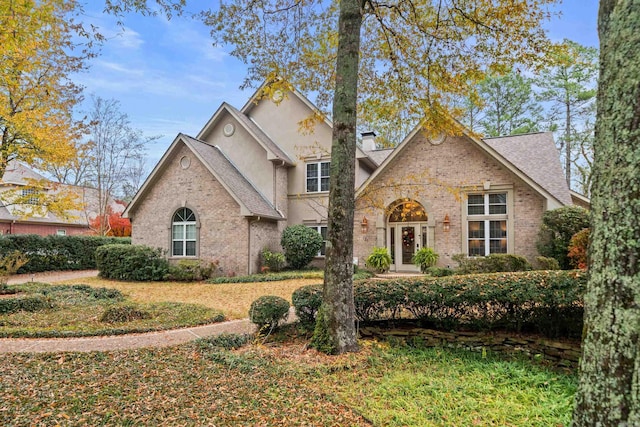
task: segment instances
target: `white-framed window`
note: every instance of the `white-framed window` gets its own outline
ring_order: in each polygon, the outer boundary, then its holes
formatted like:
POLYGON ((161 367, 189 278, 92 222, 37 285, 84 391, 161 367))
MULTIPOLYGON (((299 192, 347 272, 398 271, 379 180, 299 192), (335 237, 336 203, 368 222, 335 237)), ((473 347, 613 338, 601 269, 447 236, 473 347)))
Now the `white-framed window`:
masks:
POLYGON ((319 257, 324 257, 326 254, 326 245, 327 231, 327 227, 326 225, 322 225, 320 226, 309 226, 309 228, 311 228, 317 231, 322 237, 323 241, 322 246, 320 250, 317 255, 319 257))
POLYGON ((24 197, 28 197, 28 198, 25 203, 28 204, 35 205, 39 204, 39 200, 37 196, 29 197, 30 196, 34 195, 37 193, 35 189, 31 188, 26 188, 28 189, 22 189, 20 194, 24 197))
POLYGON ((326 161, 325 162, 307 163, 306 166, 306 193, 319 192, 325 192, 329 191, 330 162, 326 161))
POLYGON ((507 192, 495 192, 497 193, 473 194, 469 194, 467 198, 467 242, 468 256, 485 256, 494 253, 508 253, 508 241, 507 192))
POLYGON ((196 256, 197 231, 196 226, 196 218, 194 212, 188 208, 180 208, 174 213, 172 221, 172 242, 171 255, 175 257, 183 257, 196 256))
POLYGON ((67 234, 66 230, 64 229, 57 229, 56 234, 56 235, 61 236, 66 236, 67 234))

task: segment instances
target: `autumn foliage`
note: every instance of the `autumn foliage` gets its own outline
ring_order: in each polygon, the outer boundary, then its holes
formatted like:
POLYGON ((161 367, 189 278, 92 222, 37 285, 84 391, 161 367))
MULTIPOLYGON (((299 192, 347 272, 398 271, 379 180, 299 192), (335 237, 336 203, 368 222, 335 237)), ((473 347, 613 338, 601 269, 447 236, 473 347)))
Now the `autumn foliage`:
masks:
POLYGON ((568 248, 569 250, 568 255, 571 265, 579 269, 586 270, 588 267, 588 249, 590 234, 590 228, 585 228, 574 235, 571 239, 568 248))
POLYGON ((115 212, 109 207, 107 214, 103 216, 98 215, 93 219, 89 221, 90 228, 98 234, 116 237, 127 237, 131 236, 131 224, 129 219, 122 217, 122 212, 115 212))

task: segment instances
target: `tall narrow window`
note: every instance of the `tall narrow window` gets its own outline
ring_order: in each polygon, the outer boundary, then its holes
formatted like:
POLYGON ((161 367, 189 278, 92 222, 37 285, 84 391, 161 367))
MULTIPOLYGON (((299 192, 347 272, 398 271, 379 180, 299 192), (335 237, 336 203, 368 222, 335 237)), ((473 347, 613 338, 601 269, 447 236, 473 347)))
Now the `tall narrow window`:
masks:
POLYGON ((311 228, 317 231, 322 237, 323 241, 322 246, 318 254, 316 255, 319 257, 324 257, 326 254, 326 246, 327 230, 327 226, 308 226, 311 228))
POLYGON ((320 162, 316 163, 306 163, 306 192, 325 192, 329 190, 330 162, 320 162))
POLYGON ((172 222, 172 256, 196 256, 196 243, 197 239, 196 228, 196 217, 192 210, 187 208, 180 208, 174 214, 172 222))
POLYGON ((469 194, 467 200, 467 230, 468 256, 483 256, 495 253, 507 253, 507 193, 492 193, 488 194, 469 194))

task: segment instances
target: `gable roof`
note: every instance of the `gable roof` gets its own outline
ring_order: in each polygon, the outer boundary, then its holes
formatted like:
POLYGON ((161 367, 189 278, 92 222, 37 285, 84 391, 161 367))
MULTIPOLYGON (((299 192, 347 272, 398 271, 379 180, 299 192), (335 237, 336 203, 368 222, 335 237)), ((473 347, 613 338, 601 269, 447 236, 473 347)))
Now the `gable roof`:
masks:
POLYGON ((239 205, 243 216, 257 216, 279 220, 284 218, 273 206, 247 179, 225 155, 217 146, 213 146, 205 142, 180 133, 174 140, 126 209, 123 216, 128 218, 130 213, 143 196, 151 187, 160 173, 168 159, 181 143, 190 149, 193 153, 239 205))
MULTIPOLYGON (((322 118, 324 123, 332 129, 333 125, 332 120, 323 112, 317 107, 304 95, 296 89, 290 86, 287 93, 294 96, 298 99, 314 114, 322 118)), ((247 116, 250 112, 262 99, 262 93, 264 89, 270 82, 265 81, 255 92, 238 113, 245 117, 253 123, 255 123, 247 116)), ((369 156, 369 152, 366 152, 356 145, 356 158, 360 161, 366 163, 369 167, 374 168, 378 166, 377 162, 369 156)))
POLYGON ((562 167, 560 163, 557 149, 551 132, 532 133, 483 139, 487 144, 507 159, 514 165, 551 194, 564 205, 572 205, 572 200, 562 167))
POLYGON ((206 138, 213 128, 223 117, 225 112, 234 117, 247 132, 254 137, 257 142, 267 151, 267 156, 269 160, 276 160, 285 162, 288 165, 294 165, 294 162, 289 155, 276 144, 258 125, 243 113, 239 111, 228 103, 223 102, 196 137, 199 140, 206 138))
MULTIPOLYGON (((491 142, 473 136, 463 125, 459 124, 463 134, 467 138, 482 151, 497 161, 529 185, 547 200, 548 209, 559 207, 572 204, 569 189, 564 178, 551 132, 536 134, 519 135, 497 138, 491 138, 491 142), (545 164, 544 173, 537 173, 533 164, 545 164), (514 144, 510 147, 506 145, 509 141, 514 144), (522 149, 524 153, 518 153, 518 149, 522 149), (544 176, 545 173, 554 176, 544 176), (543 135, 532 137, 530 135, 543 135), (532 162, 532 158, 537 159, 532 162)), ((395 157, 406 148, 421 130, 421 126, 417 125, 405 138, 382 162, 372 175, 356 190, 356 198, 360 195, 366 186, 385 170, 395 157)))

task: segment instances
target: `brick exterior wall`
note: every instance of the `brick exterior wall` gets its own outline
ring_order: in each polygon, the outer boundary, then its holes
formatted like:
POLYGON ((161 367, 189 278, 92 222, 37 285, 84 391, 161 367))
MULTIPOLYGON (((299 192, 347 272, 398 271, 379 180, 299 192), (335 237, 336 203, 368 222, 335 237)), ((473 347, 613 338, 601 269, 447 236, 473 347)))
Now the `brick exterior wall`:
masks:
POLYGON ((48 224, 26 223, 18 222, 14 223, 2 222, 0 225, 0 234, 4 235, 9 234, 34 234, 42 236, 52 235, 56 235, 59 230, 65 230, 67 236, 76 235, 82 235, 93 234, 91 230, 86 226, 75 226, 48 224))
POLYGON ((141 244, 162 249, 170 253, 172 217, 177 209, 184 206, 194 211, 198 222, 198 241, 197 250, 198 258, 205 260, 218 261, 225 275, 247 274, 249 270, 248 250, 249 236, 249 220, 240 215, 240 206, 184 144, 164 163, 164 168, 157 176, 156 180, 137 206, 135 211, 130 213, 132 220, 132 240, 134 244, 141 244), (181 156, 188 156, 191 161, 188 169, 183 169, 180 165, 181 156))
POLYGON ((513 244, 509 245, 509 252, 524 256, 532 261, 537 254, 535 243, 544 209, 544 199, 505 167, 487 155, 466 137, 449 137, 441 145, 432 145, 418 134, 367 187, 374 191, 362 194, 357 201, 354 226, 354 257, 358 257, 361 267, 374 246, 386 246, 387 207, 395 201, 406 197, 421 203, 427 212, 430 237, 429 245, 441 256, 437 265, 456 267, 450 256, 459 253, 466 253, 464 208, 466 191, 483 192, 484 182, 490 182, 490 190, 508 189, 510 197, 508 211, 513 244), (450 232, 444 232, 442 224, 445 215, 450 216, 450 232), (360 223, 366 215, 368 222, 368 232, 363 235, 360 223))

